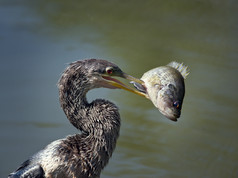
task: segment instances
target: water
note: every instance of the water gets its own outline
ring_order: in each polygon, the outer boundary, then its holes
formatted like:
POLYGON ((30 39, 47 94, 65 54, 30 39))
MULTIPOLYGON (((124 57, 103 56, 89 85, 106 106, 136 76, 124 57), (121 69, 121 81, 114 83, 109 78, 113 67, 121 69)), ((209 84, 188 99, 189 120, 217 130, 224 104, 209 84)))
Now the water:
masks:
POLYGON ((91 101, 99 96, 111 100, 119 106, 122 119, 121 134, 115 151, 108 165, 104 170, 101 177, 238 177, 238 128, 237 111, 238 107, 237 82, 238 71, 237 34, 238 28, 237 17, 238 13, 237 9, 238 3, 232 0, 224 2, 220 1, 115 1, 96 2, 92 1, 33 1, 11 1, 3 0, 0 4, 0 56, 1 61, 0 70, 1 93, 0 115, 0 148, 1 160, 0 177, 4 177, 16 168, 20 163, 52 141, 77 132, 69 123, 60 108, 58 101, 58 93, 56 84, 61 73, 68 63, 80 59, 95 57, 107 59, 117 64, 126 72, 136 77, 140 77, 145 72, 152 68, 166 64, 173 60, 184 63, 190 67, 191 73, 186 81, 186 93, 181 117, 178 122, 174 123, 163 117, 150 101, 138 96, 119 90, 100 89, 91 91, 88 96, 91 101))

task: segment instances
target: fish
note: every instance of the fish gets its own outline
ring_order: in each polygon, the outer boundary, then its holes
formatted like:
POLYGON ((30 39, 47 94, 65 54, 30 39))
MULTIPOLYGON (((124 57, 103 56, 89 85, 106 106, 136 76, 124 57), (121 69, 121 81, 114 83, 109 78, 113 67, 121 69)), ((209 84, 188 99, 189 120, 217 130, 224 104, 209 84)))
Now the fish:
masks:
POLYGON ((158 67, 150 70, 144 73, 140 80, 144 82, 143 84, 132 82, 135 88, 139 91, 145 93, 147 98, 151 100, 154 105, 164 116, 173 121, 177 121, 180 116, 184 97, 185 93, 185 85, 184 81, 189 74, 189 68, 182 63, 180 63, 173 61, 167 65, 158 67))

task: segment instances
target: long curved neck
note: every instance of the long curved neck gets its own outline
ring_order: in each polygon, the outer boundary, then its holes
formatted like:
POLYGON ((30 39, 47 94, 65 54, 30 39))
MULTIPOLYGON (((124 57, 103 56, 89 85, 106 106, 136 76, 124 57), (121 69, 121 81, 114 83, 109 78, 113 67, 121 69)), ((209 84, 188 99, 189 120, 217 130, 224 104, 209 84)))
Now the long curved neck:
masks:
POLYGON ((64 112, 71 123, 78 129, 82 131, 86 131, 81 127, 81 123, 80 121, 86 116, 84 116, 87 111, 88 105, 89 105, 87 101, 86 96, 87 91, 85 91, 83 85, 83 79, 78 81, 74 81, 76 77, 74 77, 69 73, 65 72, 62 76, 60 80, 58 85, 59 91, 59 97, 61 106, 64 112))
POLYGON ((90 89, 89 80, 83 70, 73 71, 71 65, 71 68, 66 69, 61 78, 58 85, 59 89, 60 100, 61 106, 70 122, 77 128, 82 131, 82 134, 74 136, 77 141, 78 149, 81 153, 80 152, 81 156, 85 157, 87 162, 90 169, 96 169, 91 167, 92 165, 97 164, 96 168, 98 169, 98 173, 100 173, 100 167, 102 168, 106 165, 114 150, 116 145, 117 138, 119 137, 120 123, 120 116, 117 107, 112 103, 108 101, 100 99, 95 100, 91 103, 87 103, 86 94, 90 89))
POLYGON ((85 133, 95 138, 102 139, 106 142, 115 142, 119 135, 120 123, 120 116, 117 107, 112 103, 108 101, 100 99, 95 100, 91 103, 87 103, 86 94, 89 90, 93 88, 90 84, 90 80, 84 72, 86 72, 78 67, 76 71, 73 66, 69 66, 63 74, 60 80, 58 85, 59 89, 60 100, 61 106, 70 122, 78 129, 85 133))

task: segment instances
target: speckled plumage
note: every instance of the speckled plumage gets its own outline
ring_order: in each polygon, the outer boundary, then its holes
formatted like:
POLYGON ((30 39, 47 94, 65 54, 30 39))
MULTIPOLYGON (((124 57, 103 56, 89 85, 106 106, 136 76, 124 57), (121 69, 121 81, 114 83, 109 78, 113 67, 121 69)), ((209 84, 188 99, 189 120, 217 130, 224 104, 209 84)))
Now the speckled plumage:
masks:
POLYGON ((71 177, 100 177, 101 170, 103 169, 108 162, 116 145, 116 142, 119 135, 120 123, 120 116, 116 105, 108 101, 101 99, 97 99, 90 103, 87 102, 86 98, 86 94, 89 90, 94 88, 103 87, 103 83, 98 79, 97 75, 103 73, 105 68, 108 66, 112 66, 119 71, 121 70, 115 65, 104 60, 89 59, 91 60, 78 61, 71 64, 64 72, 58 84, 61 107, 69 120, 82 133, 69 136, 63 139, 57 140, 51 143, 45 148, 33 156, 19 167, 16 171, 9 175, 9 177, 71 177))

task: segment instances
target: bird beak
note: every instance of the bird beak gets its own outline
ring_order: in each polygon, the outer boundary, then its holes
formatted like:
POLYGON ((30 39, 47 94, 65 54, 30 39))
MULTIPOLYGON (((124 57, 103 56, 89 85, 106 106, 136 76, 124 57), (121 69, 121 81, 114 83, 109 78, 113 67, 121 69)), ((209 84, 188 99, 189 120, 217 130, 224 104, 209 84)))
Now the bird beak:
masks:
MULTIPOLYGON (((107 84, 108 84, 116 88, 124 89, 125 90, 141 96, 147 97, 148 96, 144 93, 130 87, 118 80, 114 78, 107 76, 102 76, 103 78, 107 80, 107 84)), ((137 83, 143 84, 145 83, 141 80, 129 75, 125 73, 122 73, 119 77, 125 78, 125 79, 136 82, 137 83)))

